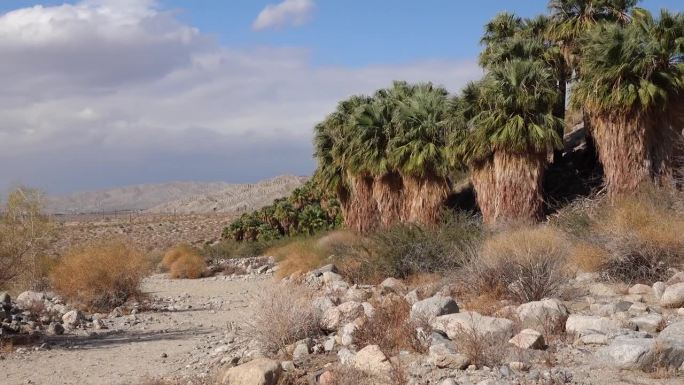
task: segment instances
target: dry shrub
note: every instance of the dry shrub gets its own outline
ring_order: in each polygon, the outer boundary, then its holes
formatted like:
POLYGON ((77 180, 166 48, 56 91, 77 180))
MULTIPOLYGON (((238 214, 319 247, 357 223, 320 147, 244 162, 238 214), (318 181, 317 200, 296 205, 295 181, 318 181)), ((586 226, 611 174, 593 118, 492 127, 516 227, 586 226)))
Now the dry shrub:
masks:
POLYGON ((246 320, 241 330, 245 337, 258 343, 265 354, 272 356, 283 350, 286 346, 304 338, 317 336, 320 332, 320 311, 313 306, 313 293, 303 287, 292 285, 274 285, 263 289, 253 300, 256 309, 253 315, 246 320))
POLYGON ((373 303, 375 311, 372 317, 359 327, 355 334, 355 339, 359 346, 378 345, 383 352, 389 356, 396 355, 400 350, 405 350, 422 353, 426 353, 426 348, 417 332, 417 327, 422 327, 424 333, 430 333, 429 328, 426 323, 413 321, 409 318, 411 307, 402 297, 387 297, 384 302, 376 301, 373 303))
POLYGON ((169 272, 170 277, 175 278, 183 278, 194 279, 202 277, 206 273, 207 269, 206 263, 203 257, 193 248, 187 245, 179 245, 167 252, 162 260, 162 264, 169 272))
POLYGON ((273 256, 279 261, 278 276, 285 277, 295 273, 304 273, 314 269, 323 264, 327 256, 325 252, 316 246, 316 240, 312 238, 306 239, 298 239, 284 245, 268 249, 266 253, 273 256))
POLYGON ((106 311, 124 304, 128 299, 140 296, 140 283, 150 268, 149 262, 143 253, 135 249, 124 241, 112 240, 95 243, 74 249, 65 254, 52 271, 51 277, 54 289, 72 303, 81 305, 91 310, 106 311))
POLYGON ((567 257, 569 245, 564 236, 558 231, 546 226, 537 227, 523 227, 506 230, 494 235, 485 241, 478 252, 471 259, 466 266, 466 274, 471 280, 472 288, 482 293, 489 292, 494 294, 501 293, 506 297, 522 302, 528 302, 558 295, 567 278, 567 257))
POLYGON ((684 214, 679 208, 684 200, 681 193, 660 189, 644 187, 633 195, 620 197, 611 202, 606 199, 597 199, 592 203, 583 205, 585 211, 575 216, 582 216, 583 230, 570 233, 575 236, 577 245, 572 252, 572 264, 585 271, 598 271, 604 279, 628 283, 640 283, 651 284, 656 281, 667 279, 671 268, 681 268, 684 260, 684 234, 681 230, 684 226, 684 214))
POLYGON ((414 224, 397 224, 388 228, 379 230, 353 243, 336 255, 336 261, 343 276, 355 283, 377 283, 386 277, 405 278, 419 274, 442 274, 461 266, 467 258, 468 250, 479 241, 482 233, 480 221, 469 214, 457 212, 452 215, 446 215, 438 225, 430 227, 424 227, 414 224))
POLYGON ((479 332, 474 325, 469 327, 460 327, 455 334, 452 339, 459 353, 463 354, 469 358, 470 363, 478 367, 487 366, 492 367, 501 365, 504 361, 508 346, 507 341, 499 339, 489 334, 479 332))
POLYGON ((378 383, 378 379, 350 365, 339 365, 331 370, 333 380, 331 385, 375 385, 378 383))

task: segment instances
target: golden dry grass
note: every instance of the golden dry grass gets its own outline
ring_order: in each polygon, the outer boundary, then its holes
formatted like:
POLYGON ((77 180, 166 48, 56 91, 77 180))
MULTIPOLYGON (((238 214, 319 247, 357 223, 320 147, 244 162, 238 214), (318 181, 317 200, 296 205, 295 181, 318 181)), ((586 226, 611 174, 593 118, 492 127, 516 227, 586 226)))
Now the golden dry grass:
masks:
POLYGON ((51 279, 54 289, 72 303, 91 310, 104 311, 123 304, 129 299, 140 295, 139 287, 142 280, 150 268, 149 261, 143 253, 135 249, 123 241, 117 240, 99 242, 76 248, 70 251, 62 257, 51 273, 51 279))
POLYGON ((161 263, 169 272, 169 276, 172 278, 181 278, 194 279, 202 277, 207 272, 207 266, 203 257, 192 247, 182 244, 168 251, 164 256, 161 263))
POLYGON ((527 302, 558 294, 568 274, 567 263, 569 244, 564 235, 559 231, 547 226, 513 228, 497 233, 486 239, 478 251, 465 266, 466 270, 472 279, 472 288, 481 293, 490 293, 496 297, 500 294, 522 302, 527 302))

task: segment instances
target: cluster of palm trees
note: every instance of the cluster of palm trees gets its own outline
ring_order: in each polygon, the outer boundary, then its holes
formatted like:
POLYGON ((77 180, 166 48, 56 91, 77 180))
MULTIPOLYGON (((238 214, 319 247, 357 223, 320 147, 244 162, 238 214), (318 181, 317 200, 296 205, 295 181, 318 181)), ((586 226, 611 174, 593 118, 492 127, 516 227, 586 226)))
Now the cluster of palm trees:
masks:
POLYGON ((289 197, 275 200, 272 205, 266 206, 256 211, 243 214, 223 230, 222 238, 238 241, 270 241, 287 236, 304 235, 311 235, 318 231, 336 228, 341 224, 342 220, 340 206, 337 199, 329 193, 325 193, 316 187, 313 181, 309 181, 302 186, 294 190, 289 197))
POLYGON ((542 216, 543 199, 542 184, 545 168, 561 154, 567 89, 571 91, 571 106, 583 114, 590 143, 594 143, 605 173, 605 185, 610 196, 629 192, 645 181, 664 181, 672 174, 675 151, 684 125, 684 67, 678 58, 684 50, 684 15, 662 11, 658 19, 636 6, 637 0, 552 0, 549 5, 550 13, 526 20, 509 13, 500 13, 485 26, 480 63, 486 72, 482 80, 468 84, 457 97, 430 83, 410 84, 399 82, 370 96, 353 96, 339 103, 335 111, 315 127, 315 156, 318 162, 316 178, 327 190, 337 193, 346 226, 362 232, 399 222, 412 222, 429 225, 437 222, 455 176, 469 170, 484 221, 490 224, 515 220, 537 220, 542 216))

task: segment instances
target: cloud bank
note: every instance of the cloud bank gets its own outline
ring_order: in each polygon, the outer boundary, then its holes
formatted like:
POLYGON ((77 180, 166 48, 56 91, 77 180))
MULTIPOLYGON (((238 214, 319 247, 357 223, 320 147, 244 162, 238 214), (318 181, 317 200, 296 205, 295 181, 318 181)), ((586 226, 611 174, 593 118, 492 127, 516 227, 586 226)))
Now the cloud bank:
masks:
POLYGON ((19 9, 0 16, 0 75, 4 80, 0 92, 0 190, 18 182, 31 184, 55 192, 91 189, 125 184, 174 180, 220 180, 246 182, 286 172, 301 174, 310 173, 314 167, 311 157, 311 132, 313 125, 331 111, 339 99, 357 93, 368 93, 397 79, 412 81, 432 81, 456 90, 468 81, 481 75, 475 62, 428 61, 399 65, 380 65, 357 68, 311 66, 309 59, 310 52, 301 48, 265 47, 238 49, 222 46, 196 29, 180 22, 170 13, 159 10, 152 1, 100 0, 60 6, 19 9))
POLYGON ((268 5, 259 13, 252 26, 254 30, 261 30, 270 28, 274 28, 286 26, 298 26, 308 21, 315 6, 313 0, 285 0, 275 5, 268 5))

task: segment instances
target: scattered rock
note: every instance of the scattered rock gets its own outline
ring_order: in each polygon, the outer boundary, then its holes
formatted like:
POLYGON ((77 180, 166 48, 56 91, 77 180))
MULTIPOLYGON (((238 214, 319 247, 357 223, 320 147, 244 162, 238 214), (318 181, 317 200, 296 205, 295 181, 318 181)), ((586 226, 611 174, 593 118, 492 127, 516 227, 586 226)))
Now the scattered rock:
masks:
POLYGON ((383 294, 391 292, 397 294, 403 295, 406 291, 406 287, 403 282, 395 278, 387 278, 378 286, 383 294))
POLYGON ((61 323, 53 322, 48 326, 47 333, 50 335, 63 335, 65 330, 61 323))
POLYGON ((513 322, 507 319, 483 316, 475 312, 464 312, 460 313, 450 314, 437 317, 430 322, 430 326, 436 331, 444 333, 452 340, 464 332, 474 331, 486 338, 494 338, 500 340, 507 340, 511 338, 513 334, 513 322))
POLYGON ((265 358, 257 358, 257 359, 235 367, 229 368, 222 373, 221 377, 221 384, 226 385, 276 385, 281 374, 282 368, 279 362, 265 358))
POLYGON ((30 291, 26 291, 19 294, 14 302, 19 309, 26 310, 31 308, 38 302, 42 303, 45 299, 45 294, 41 292, 30 291))
POLYGON ((310 354, 309 347, 304 343, 298 343, 295 347, 293 352, 292 355, 293 359, 297 360, 307 356, 310 354))
POLYGON ((458 313, 459 309, 456 301, 452 298, 439 295, 434 296, 417 302, 412 305, 410 313, 410 319, 417 320, 421 319, 429 321, 439 316, 449 314, 458 313))
POLYGON ((602 334, 607 334, 621 329, 621 326, 619 322, 605 317, 584 315, 572 314, 567 319, 565 328, 566 332, 578 335, 591 334, 597 333, 602 334))
POLYGON ((632 318, 630 319, 630 323, 637 326, 638 330, 653 333, 659 332, 662 327, 664 321, 663 317, 659 314, 652 313, 654 314, 649 314, 632 318))
POLYGON ((78 310, 71 310, 63 315, 62 318, 65 327, 71 329, 78 327, 85 318, 82 312, 78 310))
POLYGON ((661 306, 674 308, 684 306, 684 282, 680 282, 666 287, 665 291, 660 299, 661 306))
POLYGON ((380 381, 390 383, 392 366, 391 364, 385 355, 381 350, 378 345, 369 345, 358 351, 353 360, 352 365, 357 369, 369 375, 376 377, 380 381))
POLYGON ((543 335, 535 330, 531 329, 524 329, 519 333, 509 340, 509 343, 524 349, 542 349, 545 347, 545 343, 543 335))
POLYGON ((562 329, 568 317, 569 312, 566 306, 558 299, 542 299, 544 300, 526 303, 519 306, 516 310, 517 315, 524 327, 545 330, 549 328, 558 329, 562 329))

